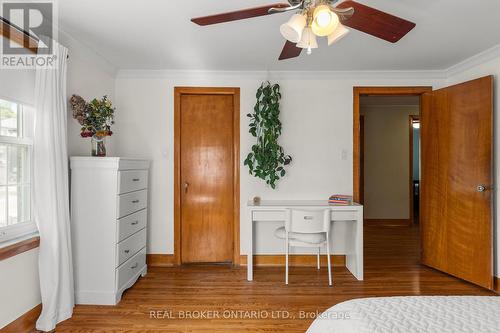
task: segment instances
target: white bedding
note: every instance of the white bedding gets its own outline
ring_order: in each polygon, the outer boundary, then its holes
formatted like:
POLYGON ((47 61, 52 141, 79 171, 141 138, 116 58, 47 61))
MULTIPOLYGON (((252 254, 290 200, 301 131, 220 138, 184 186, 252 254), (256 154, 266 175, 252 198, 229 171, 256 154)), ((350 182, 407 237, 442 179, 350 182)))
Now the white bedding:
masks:
POLYGON ((316 318, 306 333, 425 333, 500 333, 500 297, 472 296, 416 296, 414 297, 386 297, 351 300, 335 305, 316 318))

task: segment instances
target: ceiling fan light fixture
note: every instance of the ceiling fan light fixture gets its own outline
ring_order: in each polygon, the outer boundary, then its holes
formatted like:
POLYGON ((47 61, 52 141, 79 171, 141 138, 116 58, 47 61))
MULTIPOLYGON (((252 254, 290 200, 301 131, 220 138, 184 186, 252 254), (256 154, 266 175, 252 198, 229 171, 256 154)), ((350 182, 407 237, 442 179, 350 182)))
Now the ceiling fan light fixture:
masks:
POLYGON ((337 27, 339 23, 339 17, 335 13, 331 11, 329 5, 321 5, 314 8, 313 18, 312 22, 311 27, 315 35, 320 36, 327 36, 333 33, 337 27))
POLYGON ((280 31, 283 37, 289 41, 294 43, 298 43, 301 40, 303 31, 307 23, 307 20, 305 16, 300 14, 294 14, 287 23, 281 24, 280 31))
POLYGON ((307 54, 311 54, 312 50, 313 49, 318 48, 318 44, 317 42, 316 35, 315 35, 310 27, 306 27, 303 31, 302 35, 302 39, 300 41, 296 46, 300 48, 307 49, 307 54))
POLYGON ((339 23, 337 27, 332 34, 328 35, 328 44, 329 46, 338 41, 347 35, 350 31, 349 29, 348 29, 343 25, 339 23))

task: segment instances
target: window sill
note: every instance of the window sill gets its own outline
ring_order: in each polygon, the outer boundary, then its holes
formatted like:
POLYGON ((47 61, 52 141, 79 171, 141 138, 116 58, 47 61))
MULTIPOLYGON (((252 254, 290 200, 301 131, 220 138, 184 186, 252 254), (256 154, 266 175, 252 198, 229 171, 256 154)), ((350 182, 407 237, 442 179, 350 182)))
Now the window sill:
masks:
POLYGON ((0 261, 7 259, 22 253, 38 247, 40 242, 40 237, 36 234, 32 234, 27 237, 11 241, 8 245, 4 246, 0 243, 0 261))

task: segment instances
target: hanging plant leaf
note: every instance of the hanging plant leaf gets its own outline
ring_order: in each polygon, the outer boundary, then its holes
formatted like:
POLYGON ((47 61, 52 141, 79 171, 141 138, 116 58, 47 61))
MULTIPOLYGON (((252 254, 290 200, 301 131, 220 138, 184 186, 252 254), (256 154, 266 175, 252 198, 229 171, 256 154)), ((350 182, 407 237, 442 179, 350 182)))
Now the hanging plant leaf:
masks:
POLYGON ((278 143, 278 139, 282 131, 282 125, 279 119, 280 110, 279 105, 281 97, 280 86, 269 82, 265 82, 258 89, 256 95, 257 100, 255 105, 253 114, 246 114, 251 120, 249 127, 249 132, 252 136, 257 138, 257 143, 253 145, 250 152, 244 162, 244 165, 248 166, 250 174, 265 181, 272 189, 276 189, 276 184, 278 180, 286 175, 285 166, 290 164, 292 160, 291 155, 285 155, 284 150, 278 143))

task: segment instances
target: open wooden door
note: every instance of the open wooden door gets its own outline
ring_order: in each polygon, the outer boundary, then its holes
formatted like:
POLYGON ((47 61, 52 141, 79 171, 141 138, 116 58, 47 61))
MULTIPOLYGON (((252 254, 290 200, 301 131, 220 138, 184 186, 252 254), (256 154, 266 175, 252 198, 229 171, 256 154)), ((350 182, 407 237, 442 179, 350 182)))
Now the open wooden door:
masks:
POLYGON ((421 140, 422 173, 421 196, 422 263, 426 265, 489 289, 493 289, 493 222, 492 218, 493 152, 493 77, 490 76, 424 94, 422 99, 421 140))

